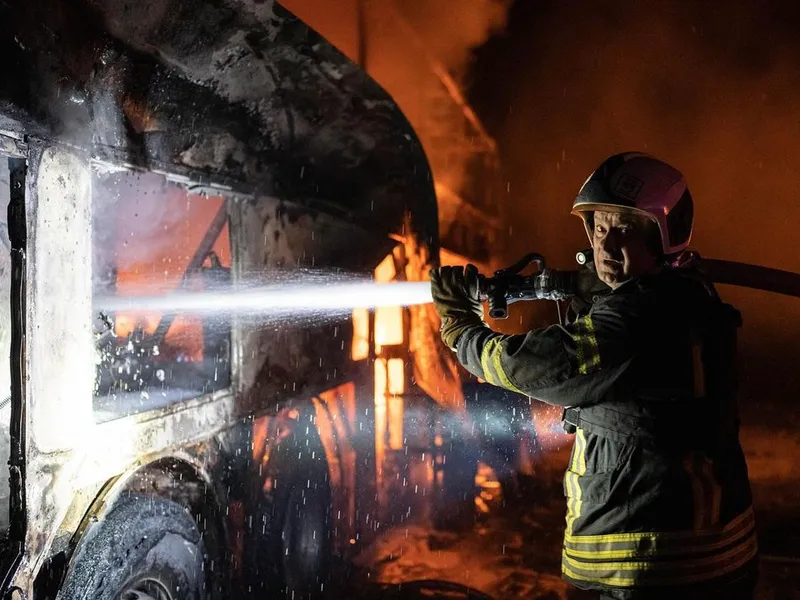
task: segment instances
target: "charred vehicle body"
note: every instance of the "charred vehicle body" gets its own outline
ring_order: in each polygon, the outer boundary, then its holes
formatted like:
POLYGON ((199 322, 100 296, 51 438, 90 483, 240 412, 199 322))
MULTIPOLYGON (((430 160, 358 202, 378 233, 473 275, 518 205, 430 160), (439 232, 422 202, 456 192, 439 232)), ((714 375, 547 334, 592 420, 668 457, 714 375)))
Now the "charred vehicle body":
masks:
MULTIPOLYGON (((188 290, 211 291, 248 280, 277 281, 287 269, 323 269, 372 274, 380 281, 423 279, 439 252, 435 185, 418 137, 393 100, 358 67, 273 1, 115 0, 0 2, 0 42, 5 69, 0 88, 0 457, 9 463, 9 477, 0 477, 0 570, 3 598, 242 598, 289 593, 299 598, 326 594, 348 571, 332 568, 336 560, 358 550, 385 527, 404 519, 427 488, 405 484, 421 471, 435 496, 449 433, 436 431, 435 412, 486 393, 478 383, 462 388, 454 359, 439 343, 432 306, 356 311, 346 318, 275 324, 246 316, 98 310, 95 299, 188 290), (392 497, 403 511, 386 510, 392 497)), ((475 475, 469 463, 454 493, 443 491, 442 503, 461 502, 475 475)), ((455 216, 444 214, 450 238, 469 240, 455 216)))
POLYGON ((378 498, 404 474, 382 472, 374 440, 384 438, 386 448, 403 448, 401 393, 425 403, 429 397, 416 381, 444 390, 452 372, 452 361, 436 353, 436 328, 427 307, 394 310, 400 337, 375 329, 375 313, 278 326, 241 315, 210 318, 195 314, 96 310, 95 298, 188 289, 210 290, 254 277, 269 280, 287 269, 316 268, 368 273, 385 280, 421 278, 438 254, 437 212, 432 175, 416 135, 393 101, 363 71, 274 2, 122 2, 103 0, 69 3, 36 0, 0 5, 0 41, 6 72, 0 83, 0 198, 3 202, 0 323, 2 448, 10 463, 9 487, 1 491, 3 598, 155 598, 246 597, 270 591, 309 598, 329 590, 332 561, 359 547, 387 522, 378 498), (387 415, 401 421, 401 429, 384 430, 387 415), (373 402, 379 386, 384 403, 373 402))

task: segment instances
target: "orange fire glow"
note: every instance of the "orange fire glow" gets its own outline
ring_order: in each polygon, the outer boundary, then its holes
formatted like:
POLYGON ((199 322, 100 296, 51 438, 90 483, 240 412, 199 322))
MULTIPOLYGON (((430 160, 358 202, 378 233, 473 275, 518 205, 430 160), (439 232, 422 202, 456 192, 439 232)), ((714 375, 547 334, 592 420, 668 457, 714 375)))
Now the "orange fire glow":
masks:
MULTIPOLYGON (((374 365, 374 401, 375 435, 376 477, 376 482, 380 494, 383 488, 382 484, 383 480, 383 468, 386 451, 387 409, 387 399, 386 390, 387 384, 386 363, 385 359, 376 359, 374 365)), ((380 504, 384 504, 382 498, 380 504)))
MULTIPOLYGON (((380 307, 375 310, 374 327, 375 359, 374 366, 374 394, 376 462, 378 481, 382 480, 383 464, 387 450, 402 450, 404 443, 404 408, 406 385, 405 359, 389 356, 393 349, 399 349, 403 354, 406 339, 404 311, 403 307, 380 307)), ((394 256, 392 252, 379 264, 374 273, 375 280, 383 283, 393 281, 397 275, 394 256)), ((363 314, 353 314, 354 328, 362 328, 363 314)), ((354 340, 354 354, 357 345, 354 340)))
MULTIPOLYGON (((136 239, 134 231, 142 228, 137 205, 133 203, 120 203, 116 234, 117 244, 116 248, 117 264, 116 290, 119 295, 136 296, 150 294, 154 284, 164 293, 178 288, 194 251, 199 245, 224 200, 220 197, 199 198, 176 186, 165 186, 157 190, 147 190, 148 197, 155 196, 150 202, 157 202, 164 214, 180 216, 166 232, 151 231, 147 235, 158 243, 151 243, 151 239, 136 239), (161 243, 167 237, 171 243, 161 243)), ((168 354, 181 355, 184 360, 202 361, 203 350, 202 319, 189 315, 180 315, 175 319, 166 336, 163 351, 168 354)), ((151 312, 131 311, 117 313, 115 320, 115 334, 123 339, 139 326, 147 336, 154 333, 163 315, 151 312)), ((230 244, 227 224, 213 246, 223 265, 230 265, 230 244)))
POLYGON ((375 312, 375 347, 376 353, 380 353, 381 349, 385 346, 391 346, 400 345, 404 342, 403 319, 403 307, 378 307, 375 312))
POLYGON ((369 313, 368 309, 355 309, 352 314, 353 328, 353 337, 351 355, 352 360, 356 361, 363 360, 369 357, 369 313))
MULTIPOLYGON (((375 348, 376 354, 380 354, 382 346, 401 345, 404 341, 403 320, 403 307, 380 307, 375 310, 375 348)), ((395 280, 396 272, 393 254, 389 254, 375 269, 374 275, 376 282, 385 283, 395 280)))

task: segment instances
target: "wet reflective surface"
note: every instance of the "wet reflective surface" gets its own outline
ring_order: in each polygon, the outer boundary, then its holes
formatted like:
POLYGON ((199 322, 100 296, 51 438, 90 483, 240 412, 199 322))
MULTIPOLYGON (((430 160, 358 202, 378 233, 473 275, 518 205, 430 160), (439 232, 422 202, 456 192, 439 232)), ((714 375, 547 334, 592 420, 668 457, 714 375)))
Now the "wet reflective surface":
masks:
POLYGON ((470 593, 469 588, 492 598, 566 598, 567 586, 560 578, 560 553, 564 506, 558 481, 551 484, 538 482, 513 501, 506 501, 499 495, 488 500, 488 512, 480 514, 473 527, 460 532, 442 532, 420 523, 393 530, 384 535, 363 554, 359 561, 361 567, 359 586, 363 598, 370 597, 366 585, 390 598, 399 596, 401 589, 405 587, 410 597, 454 598, 467 597, 481 598, 485 596, 470 593), (459 589, 436 589, 435 583, 426 587, 408 583, 417 581, 453 582, 463 586, 459 589))
MULTIPOLYGON (((548 470, 533 478, 510 499, 504 499, 501 492, 486 495, 487 488, 478 489, 487 511, 477 510, 474 525, 455 532, 438 531, 422 520, 386 531, 356 559, 357 566, 348 594, 358 600, 373 598, 462 598, 508 600, 590 600, 598 596, 569 587, 560 577, 560 552, 566 507, 562 495, 560 466, 566 463, 567 453, 562 450, 550 454, 548 470)), ((800 530, 800 523, 791 517, 791 511, 777 510, 781 502, 791 500, 792 491, 767 485, 759 475, 758 450, 754 449, 748 457, 753 466, 762 558, 757 600, 783 600, 800 599, 800 561, 793 555, 800 530)), ((748 429, 743 437, 754 448, 760 432, 748 429)))

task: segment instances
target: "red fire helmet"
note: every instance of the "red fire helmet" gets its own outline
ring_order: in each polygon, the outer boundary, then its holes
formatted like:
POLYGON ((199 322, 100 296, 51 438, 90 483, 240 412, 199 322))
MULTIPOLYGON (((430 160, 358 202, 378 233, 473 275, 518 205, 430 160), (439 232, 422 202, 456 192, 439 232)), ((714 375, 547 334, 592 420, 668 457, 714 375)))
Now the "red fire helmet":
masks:
POLYGON ((693 226, 693 201, 683 174, 666 163, 646 154, 635 152, 627 152, 614 155, 605 160, 589 177, 581 188, 573 204, 572 213, 582 218, 590 241, 592 240, 592 214, 597 210, 613 212, 632 212, 644 215, 656 223, 660 232, 662 249, 665 256, 674 256, 686 249, 690 242, 693 226))

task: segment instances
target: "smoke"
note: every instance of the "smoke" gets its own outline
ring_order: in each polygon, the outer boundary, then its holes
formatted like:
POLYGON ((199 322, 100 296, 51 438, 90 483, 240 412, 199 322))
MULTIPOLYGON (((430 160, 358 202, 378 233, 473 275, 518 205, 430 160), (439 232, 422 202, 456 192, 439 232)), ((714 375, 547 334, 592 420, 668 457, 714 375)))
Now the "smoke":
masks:
MULTIPOLYGON (((334 3, 329 0, 280 0, 281 4, 329 40, 353 60, 359 61, 358 20, 363 19, 366 32, 393 37, 392 47, 385 48, 379 44, 380 55, 367 57, 367 63, 372 65, 373 59, 379 63, 378 80, 382 69, 396 72, 409 59, 413 61, 416 50, 404 27, 397 22, 398 18, 405 20, 419 38, 428 53, 447 68, 456 78, 464 74, 471 60, 472 51, 483 44, 492 34, 502 31, 506 24, 508 10, 512 0, 394 0, 338 0, 334 3)), ((388 89, 390 82, 379 81, 388 89)), ((374 44, 375 40, 367 39, 367 45, 374 44)), ((421 73, 422 78, 429 73, 421 73)))
POLYGON ((483 44, 491 35, 502 31, 506 24, 507 15, 511 0, 474 0, 455 2, 451 0, 404 0, 400 2, 395 1, 397 6, 424 41, 428 50, 442 62, 455 77, 462 77, 471 62, 472 51, 483 44))
MULTIPOLYGON (((480 51, 474 76, 474 99, 499 140, 510 182, 508 205, 514 254, 533 250, 546 254, 552 267, 571 263, 574 251, 588 243, 577 219, 569 215, 572 199, 587 175, 608 155, 625 150, 643 150, 672 163, 685 173, 696 202, 696 224, 693 246, 704 255, 800 271, 800 256, 792 249, 800 216, 800 177, 800 95, 800 42, 795 34, 800 24, 796 3, 778 2, 538 2, 519 0, 511 10, 508 37, 493 40, 480 51)), ((762 383, 769 383, 777 369, 800 354, 800 300, 724 287, 721 293, 744 312, 743 352, 752 368, 758 355, 774 367, 759 374, 762 383)), ((796 373, 784 382, 800 383, 796 373)))

